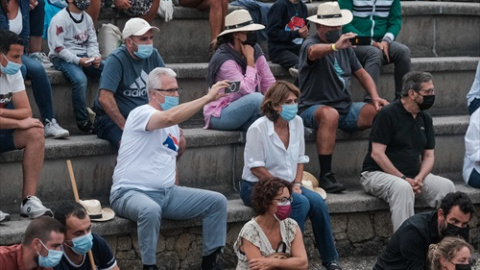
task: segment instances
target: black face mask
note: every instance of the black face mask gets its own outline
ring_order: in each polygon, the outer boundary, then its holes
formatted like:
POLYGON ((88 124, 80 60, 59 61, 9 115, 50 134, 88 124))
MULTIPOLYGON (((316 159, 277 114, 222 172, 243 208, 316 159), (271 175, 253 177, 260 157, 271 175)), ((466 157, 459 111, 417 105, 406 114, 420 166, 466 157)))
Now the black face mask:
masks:
POLYGON ((255 32, 250 32, 247 34, 247 38, 246 40, 242 42, 242 44, 247 45, 249 45, 253 47, 257 42, 257 33, 255 32))
POLYGON ((471 270, 472 268, 470 264, 455 264, 455 270, 471 270))
POLYGON ((82 10, 87 10, 90 5, 90 0, 74 0, 73 4, 79 9, 82 10))
POLYGON ((332 43, 334 43, 340 38, 341 34, 341 30, 332 30, 325 33, 327 41, 327 42, 332 43))
POLYGON ((447 223, 447 226, 441 230, 443 237, 450 236, 454 237, 459 236, 460 236, 466 241, 470 240, 469 239, 469 226, 465 227, 466 228, 461 228, 449 223, 447 223))
POLYGON ((423 103, 419 104, 418 105, 420 110, 429 110, 427 109, 431 108, 435 101, 435 95, 426 95, 428 96, 423 96, 423 103))

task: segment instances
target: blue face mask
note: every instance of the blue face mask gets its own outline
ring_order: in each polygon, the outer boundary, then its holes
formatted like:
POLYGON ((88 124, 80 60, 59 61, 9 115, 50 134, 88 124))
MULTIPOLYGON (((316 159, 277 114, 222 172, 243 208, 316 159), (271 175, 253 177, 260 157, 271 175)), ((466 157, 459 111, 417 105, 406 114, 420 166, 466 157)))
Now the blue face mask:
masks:
POLYGON ((283 104, 282 107, 282 112, 280 112, 280 116, 285 120, 288 122, 294 119, 297 114, 298 110, 298 104, 283 104))
POLYGON ((164 96, 165 98, 165 102, 163 103, 159 103, 159 104, 162 108, 165 111, 170 109, 178 105, 179 103, 179 97, 169 96, 164 96))
POLYGON ((72 247, 69 246, 76 254, 81 255, 86 254, 92 248, 93 244, 93 237, 91 233, 89 233, 82 236, 78 237, 72 239, 73 245, 72 247))
POLYGON ((4 66, 0 64, 0 69, 3 74, 12 75, 16 74, 20 69, 22 65, 8 60, 5 55, 3 55, 4 57, 7 61, 8 62, 6 67, 2 67, 4 66))
POLYGON ((46 267, 48 268, 56 266, 60 261, 62 259, 63 253, 62 251, 52 250, 48 249, 44 244, 44 243, 40 241, 44 248, 48 250, 48 254, 46 257, 42 256, 38 251, 37 254, 39 255, 38 262, 40 267, 46 267))
POLYGON ((153 44, 139 44, 133 43, 137 45, 137 51, 134 51, 134 53, 138 58, 143 59, 150 57, 153 52, 153 44))

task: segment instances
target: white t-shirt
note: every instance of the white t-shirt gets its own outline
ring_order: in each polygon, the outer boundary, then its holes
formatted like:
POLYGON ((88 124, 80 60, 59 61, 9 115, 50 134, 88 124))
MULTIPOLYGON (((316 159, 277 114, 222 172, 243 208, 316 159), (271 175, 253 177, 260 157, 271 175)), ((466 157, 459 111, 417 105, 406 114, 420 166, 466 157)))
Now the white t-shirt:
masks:
POLYGON ((25 91, 25 87, 23 78, 20 71, 13 75, 2 74, 0 76, 0 108, 4 108, 11 102, 12 98, 12 94, 15 93, 22 91, 25 91))
POLYGON ((309 157, 305 155, 305 151, 304 128, 302 119, 298 116, 289 122, 289 128, 290 136, 288 149, 286 149, 283 143, 274 130, 274 123, 264 116, 255 121, 249 128, 247 132, 247 138, 244 153, 244 167, 242 177, 245 180, 252 182, 258 182, 258 178, 252 174, 250 169, 256 167, 265 167, 269 173, 276 177, 292 182, 295 178, 297 171, 297 167, 299 163, 309 163, 309 157))
POLYGON ((470 119, 470 123, 465 136, 465 148, 466 150, 464 159, 463 172, 463 178, 468 185, 468 181, 473 169, 480 173, 480 165, 475 162, 480 162, 480 107, 471 115, 470 119))
POLYGON ((176 177, 176 158, 178 154, 180 135, 180 131, 177 125, 152 131, 146 131, 146 127, 151 117, 157 110, 147 104, 139 107, 131 111, 125 125, 113 178, 112 192, 120 188, 134 188, 144 190, 156 190, 160 188, 166 188, 174 185, 176 177))
POLYGON ((9 30, 13 32, 18 35, 22 32, 23 26, 22 14, 21 9, 19 6, 18 9, 17 15, 14 19, 10 20, 9 21, 9 30))

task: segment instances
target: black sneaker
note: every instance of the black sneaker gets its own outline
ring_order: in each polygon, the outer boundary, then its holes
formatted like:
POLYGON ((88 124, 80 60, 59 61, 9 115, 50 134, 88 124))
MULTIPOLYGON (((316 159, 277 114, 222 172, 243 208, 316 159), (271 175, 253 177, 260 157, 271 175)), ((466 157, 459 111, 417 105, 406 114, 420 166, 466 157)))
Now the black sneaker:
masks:
POLYGON ((333 173, 329 172, 330 173, 327 173, 319 179, 319 186, 324 189, 327 193, 339 193, 347 189, 345 187, 343 184, 337 182, 333 173))
POLYGON ((337 261, 331 261, 333 262, 323 263, 321 264, 328 270, 342 270, 342 269, 339 265, 337 261))
POLYGON ((88 120, 83 123, 77 123, 77 126, 81 131, 86 132, 92 134, 94 133, 92 121, 88 120))

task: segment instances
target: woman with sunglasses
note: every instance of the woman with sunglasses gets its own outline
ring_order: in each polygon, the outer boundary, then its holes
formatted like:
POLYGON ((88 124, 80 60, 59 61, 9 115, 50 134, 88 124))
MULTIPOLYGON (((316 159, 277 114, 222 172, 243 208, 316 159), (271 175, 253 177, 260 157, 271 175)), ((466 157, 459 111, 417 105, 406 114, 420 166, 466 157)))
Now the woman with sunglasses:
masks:
POLYGON ((284 81, 278 81, 269 88, 261 106, 261 111, 264 116, 255 121, 248 130, 244 154, 244 161, 243 178, 240 195, 246 206, 252 206, 252 189, 257 185, 259 180, 272 177, 278 177, 292 183, 292 197, 293 197, 291 218, 297 222, 302 232, 304 232, 305 221, 308 217, 311 221, 316 244, 324 266, 329 270, 341 269, 337 262, 338 257, 333 238, 328 210, 325 202, 319 194, 301 186, 301 181, 303 177, 303 164, 308 162, 309 158, 305 154, 304 128, 302 120, 297 114, 298 106, 299 89, 291 83, 284 81))
POLYGON ((253 190, 252 199, 252 206, 257 216, 247 223, 242 229, 234 245, 235 251, 238 257, 238 262, 236 270, 277 269, 294 269, 296 270, 307 269, 308 263, 306 251, 303 243, 302 234, 296 222, 288 217, 291 211, 291 204, 292 200, 291 193, 291 183, 279 178, 268 178, 259 182, 253 190))
POLYGON ((470 262, 471 258, 471 254, 473 251, 473 247, 461 238, 457 237, 445 237, 442 241, 437 244, 431 244, 429 247, 428 257, 430 264, 430 270, 471 270, 472 268, 470 262))

